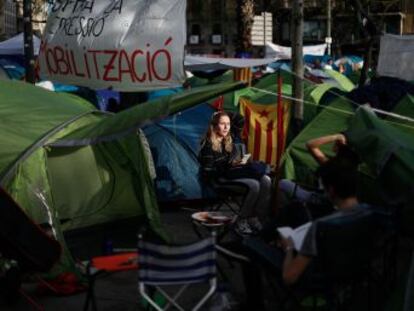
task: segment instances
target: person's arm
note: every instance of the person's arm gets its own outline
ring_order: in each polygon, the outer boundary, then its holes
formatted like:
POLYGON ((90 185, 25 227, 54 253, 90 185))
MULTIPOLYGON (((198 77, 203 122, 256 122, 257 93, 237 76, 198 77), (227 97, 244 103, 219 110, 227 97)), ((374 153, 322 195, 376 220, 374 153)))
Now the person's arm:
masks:
POLYGON ((332 134, 334 135, 330 135, 324 136, 310 140, 306 143, 306 146, 308 150, 316 161, 320 164, 325 163, 329 158, 324 154, 320 148, 320 146, 331 143, 335 143, 335 145, 340 144, 346 145, 346 139, 344 135, 342 134, 332 134))
POLYGON ((283 240, 282 244, 286 254, 284 259, 282 271, 282 276, 284 281, 287 285, 291 285, 295 283, 304 272, 309 265, 312 258, 307 256, 301 255, 302 254, 295 255, 294 252, 293 241, 290 239, 281 239, 283 240))

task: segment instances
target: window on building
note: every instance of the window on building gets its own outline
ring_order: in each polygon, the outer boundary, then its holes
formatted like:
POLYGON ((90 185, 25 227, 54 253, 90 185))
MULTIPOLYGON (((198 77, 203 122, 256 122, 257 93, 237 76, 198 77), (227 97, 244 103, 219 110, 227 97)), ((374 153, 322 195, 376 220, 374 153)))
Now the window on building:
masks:
POLYGON ((284 22, 282 25, 282 40, 285 41, 289 41, 290 39, 290 23, 288 22, 284 22))
POLYGON ((215 23, 217 24, 213 24, 212 31, 213 34, 220 34, 222 33, 222 29, 221 24, 215 23))
POLYGON ((326 32, 326 22, 324 21, 310 20, 312 21, 306 21, 304 22, 303 37, 310 40, 323 40, 325 36, 326 32))
POLYGON ((203 0, 193 0, 192 3, 193 1, 192 10, 193 8, 192 13, 198 14, 202 14, 201 13, 203 9, 203 0))
POLYGON ((189 44, 198 44, 200 43, 201 31, 201 26, 198 24, 192 24, 191 28, 191 32, 189 36, 189 44))
POLYGON ((222 13, 224 8, 223 7, 223 3, 226 1, 224 0, 212 0, 211 3, 211 11, 213 15, 213 17, 218 18, 220 17, 222 13))
POLYGON ((211 43, 216 45, 220 45, 223 43, 223 39, 222 30, 221 24, 215 23, 217 24, 213 24, 212 31, 211 39, 211 43))

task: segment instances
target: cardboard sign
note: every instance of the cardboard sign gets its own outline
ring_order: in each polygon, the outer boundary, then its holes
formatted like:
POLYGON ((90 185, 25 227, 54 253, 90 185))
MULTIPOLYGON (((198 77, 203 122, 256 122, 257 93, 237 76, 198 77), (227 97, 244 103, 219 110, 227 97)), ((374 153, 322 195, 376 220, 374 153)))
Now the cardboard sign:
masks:
POLYGON ((185 78, 183 65, 184 49, 186 38, 186 0, 61 0, 54 2, 49 15, 39 55, 40 70, 42 78, 67 84, 85 86, 95 89, 104 89, 109 88, 120 91, 136 91, 174 87, 182 84, 185 78))

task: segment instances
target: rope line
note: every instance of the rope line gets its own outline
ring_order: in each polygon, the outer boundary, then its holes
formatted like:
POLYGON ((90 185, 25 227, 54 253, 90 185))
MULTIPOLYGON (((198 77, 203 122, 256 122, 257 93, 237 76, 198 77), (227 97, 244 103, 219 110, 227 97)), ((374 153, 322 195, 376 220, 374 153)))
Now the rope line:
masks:
MULTIPOLYGON (((386 111, 376 108, 371 108, 375 113, 386 115, 394 118, 403 120, 414 123, 414 119, 409 117, 386 111)), ((357 107, 361 106, 359 103, 352 100, 342 94, 339 94, 331 89, 326 92, 328 92, 351 103, 357 107)), ((290 71, 285 71, 288 73, 302 80, 309 82, 309 83, 314 85, 318 85, 317 83, 305 77, 301 77, 295 73, 290 71)), ((277 96, 277 93, 267 91, 262 89, 254 88, 255 89, 259 91, 265 92, 272 95, 277 96)), ((292 97, 291 100, 308 104, 315 104, 311 102, 306 102, 292 97)))
MULTIPOLYGON (((283 98, 298 102, 302 102, 305 104, 306 104, 314 106, 319 106, 319 105, 313 102, 304 100, 298 99, 297 98, 285 95, 282 94, 282 98, 283 98)), ((338 108, 328 107, 330 106, 325 106, 325 110, 326 109, 338 112, 349 115, 354 115, 354 112, 352 112, 344 110, 338 108)), ((272 92, 257 88, 253 87, 252 88, 252 89, 266 93, 272 95, 277 96, 277 93, 272 92)))
MULTIPOLYGON (((398 119, 411 122, 414 123, 414 119, 409 117, 390 112, 375 108, 371 108, 374 112, 392 117, 398 119)), ((305 104, 316 106, 320 106, 318 104, 310 101, 304 100, 282 94, 282 98, 289 99, 293 101, 300 102, 301 102, 305 104)), ((254 87, 250 87, 253 89, 270 95, 277 96, 278 96, 278 94, 274 92, 269 91, 254 87)), ((334 110, 347 114, 355 114, 348 111, 343 110, 326 106, 325 105, 325 109, 334 110)), ((355 104, 359 107, 361 105, 352 101, 345 97, 343 98, 347 100, 347 101, 353 104, 355 104)), ((385 120, 389 123, 390 121, 385 120)), ((332 93, 336 95, 336 94, 332 92, 332 93)))

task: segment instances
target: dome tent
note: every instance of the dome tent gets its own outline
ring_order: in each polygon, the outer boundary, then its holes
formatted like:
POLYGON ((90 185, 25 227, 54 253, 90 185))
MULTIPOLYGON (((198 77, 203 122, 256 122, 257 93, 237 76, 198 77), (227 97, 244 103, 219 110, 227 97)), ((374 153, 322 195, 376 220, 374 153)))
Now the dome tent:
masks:
POLYGON ((155 232, 163 234, 155 195, 147 164, 143 147, 136 134, 137 129, 150 121, 176 112, 238 87, 239 83, 202 88, 138 105, 115 115, 97 111, 91 104, 73 95, 55 93, 21 82, 10 82, 0 82, 0 92, 2 96, 0 102, 0 130, 2 134, 0 138, 0 184, 14 199, 35 223, 50 223, 63 243, 61 231, 79 228, 134 216, 140 216, 146 219, 155 232))

